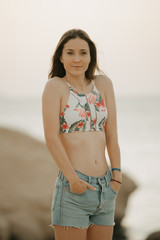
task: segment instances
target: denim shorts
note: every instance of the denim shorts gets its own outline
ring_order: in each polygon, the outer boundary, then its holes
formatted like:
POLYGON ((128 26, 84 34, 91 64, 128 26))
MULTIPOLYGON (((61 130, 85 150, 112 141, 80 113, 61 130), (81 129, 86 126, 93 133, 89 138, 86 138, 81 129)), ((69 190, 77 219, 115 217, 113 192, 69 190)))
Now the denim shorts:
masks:
POLYGON ((60 171, 55 183, 52 201, 51 212, 51 226, 55 225, 66 226, 71 226, 79 228, 85 228, 90 227, 88 226, 92 224, 101 225, 115 225, 114 218, 115 207, 117 192, 110 186, 110 182, 112 177, 112 173, 109 167, 106 174, 100 177, 90 176, 86 175, 78 170, 75 170, 80 179, 82 179, 90 184, 96 188, 95 191, 88 188, 86 190, 84 193, 74 193, 70 191, 69 181, 65 177, 61 171, 60 171))

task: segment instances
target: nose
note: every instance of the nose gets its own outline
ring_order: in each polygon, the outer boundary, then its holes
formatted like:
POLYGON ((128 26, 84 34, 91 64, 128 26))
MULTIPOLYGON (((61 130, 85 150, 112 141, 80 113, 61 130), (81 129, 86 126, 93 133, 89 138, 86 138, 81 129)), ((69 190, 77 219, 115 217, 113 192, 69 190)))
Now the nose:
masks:
POLYGON ((74 62, 80 62, 80 60, 79 55, 76 55, 74 59, 74 62))

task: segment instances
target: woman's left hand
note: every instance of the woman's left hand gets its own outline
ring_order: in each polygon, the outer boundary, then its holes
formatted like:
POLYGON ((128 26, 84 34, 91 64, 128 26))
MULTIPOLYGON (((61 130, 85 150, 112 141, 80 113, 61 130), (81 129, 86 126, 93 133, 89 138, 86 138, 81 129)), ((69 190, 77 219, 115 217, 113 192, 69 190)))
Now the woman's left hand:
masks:
POLYGON ((118 193, 119 189, 120 189, 121 185, 120 183, 114 181, 110 181, 110 185, 113 190, 118 193))
POLYGON ((122 180, 122 173, 119 171, 113 171, 112 174, 112 179, 114 179, 120 182, 121 183, 119 183, 115 181, 110 181, 110 185, 112 189, 113 188, 114 191, 118 193, 119 190, 121 186, 122 180))

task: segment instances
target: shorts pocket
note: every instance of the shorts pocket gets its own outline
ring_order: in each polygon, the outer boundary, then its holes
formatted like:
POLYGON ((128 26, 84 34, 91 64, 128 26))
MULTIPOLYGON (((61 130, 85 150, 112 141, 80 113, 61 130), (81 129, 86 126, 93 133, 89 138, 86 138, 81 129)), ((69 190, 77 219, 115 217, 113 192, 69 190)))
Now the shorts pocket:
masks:
POLYGON ((70 188, 69 181, 68 181, 66 182, 65 183, 65 187, 66 191, 67 191, 72 194, 75 195, 82 195, 86 194, 87 190, 87 188, 85 192, 79 193, 75 193, 70 190, 70 188))
POLYGON ((116 195, 117 195, 117 193, 111 186, 109 182, 109 187, 112 192, 116 195))

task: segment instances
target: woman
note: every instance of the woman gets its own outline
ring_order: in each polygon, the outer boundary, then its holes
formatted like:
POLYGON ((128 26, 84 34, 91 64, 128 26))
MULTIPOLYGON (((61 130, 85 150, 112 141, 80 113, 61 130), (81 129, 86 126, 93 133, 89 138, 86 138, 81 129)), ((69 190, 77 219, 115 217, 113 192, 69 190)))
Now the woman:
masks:
POLYGON ((117 134, 116 109, 113 86, 111 80, 103 74, 95 75, 95 70, 99 70, 97 62, 97 54, 95 45, 86 32, 79 29, 72 29, 63 34, 59 42, 53 56, 51 70, 49 74, 49 80, 45 86, 42 98, 42 105, 44 129, 46 144, 57 165, 60 170, 56 180, 52 204, 52 223, 56 240, 97 240, 112 239, 114 223, 114 215, 116 198, 122 179, 120 165, 120 153, 117 134), (108 165, 105 156, 105 145, 107 147, 111 168, 108 165))

